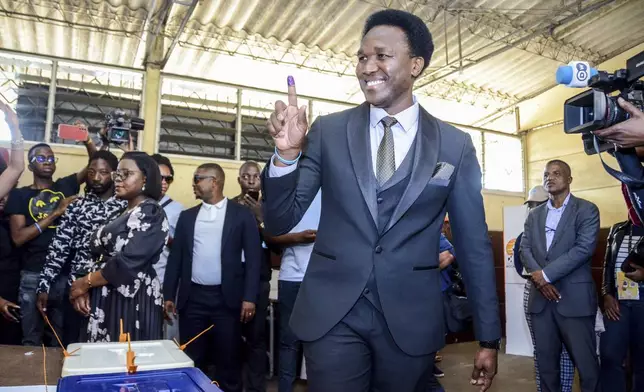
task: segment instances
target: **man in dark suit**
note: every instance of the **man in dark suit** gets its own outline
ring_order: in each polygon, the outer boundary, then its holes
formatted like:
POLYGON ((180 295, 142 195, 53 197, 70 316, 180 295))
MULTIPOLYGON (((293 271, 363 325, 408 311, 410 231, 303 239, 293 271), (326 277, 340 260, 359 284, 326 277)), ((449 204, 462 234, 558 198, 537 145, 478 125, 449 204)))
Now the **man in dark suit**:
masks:
POLYGON ((596 351, 595 319, 597 310, 597 297, 591 271, 591 259, 594 252, 599 231, 599 211, 593 203, 576 197, 570 193, 571 171, 568 164, 560 160, 552 160, 546 166, 543 177, 544 185, 549 194, 549 201, 531 210, 526 220, 521 243, 521 259, 533 283, 529 297, 528 307, 531 317, 542 392, 557 392, 561 391, 560 378, 560 358, 563 342, 580 374, 582 392, 596 392, 599 387, 599 366, 596 351))
POLYGON ((213 324, 212 333, 200 339, 207 340, 193 343, 186 348, 187 353, 201 369, 205 370, 205 359, 209 352, 214 356, 215 378, 225 392, 241 392, 241 360, 240 356, 241 322, 245 323, 253 318, 258 294, 261 257, 261 245, 254 216, 249 209, 226 199, 223 195, 225 177, 222 168, 218 164, 208 163, 200 166, 194 174, 193 187, 195 194, 203 203, 182 212, 178 220, 166 271, 164 285, 164 297, 173 299, 180 281, 176 307, 172 299, 165 302, 166 313, 179 314, 180 342, 186 342, 213 324), (211 345, 205 337, 211 337, 214 341, 211 345), (242 264, 242 250, 246 259, 242 264))
POLYGON ((277 101, 267 126, 275 141, 276 152, 262 175, 266 231, 272 235, 285 234, 299 222, 321 187, 321 216, 314 249, 293 310, 290 324, 293 332, 303 341, 310 392, 359 392, 363 391, 406 392, 426 390, 435 352, 444 346, 445 332, 438 254, 440 233, 445 213, 449 211, 459 261, 473 306, 475 331, 482 346, 476 356, 471 382, 488 390, 496 371, 500 327, 492 251, 488 236, 481 192, 481 171, 469 135, 433 117, 418 105, 412 94, 414 81, 428 65, 433 49, 431 35, 421 19, 404 11, 386 10, 373 14, 367 21, 358 54, 356 73, 367 102, 356 108, 317 118, 307 136, 308 125, 305 107, 298 108, 294 80, 288 77, 289 103, 277 101))

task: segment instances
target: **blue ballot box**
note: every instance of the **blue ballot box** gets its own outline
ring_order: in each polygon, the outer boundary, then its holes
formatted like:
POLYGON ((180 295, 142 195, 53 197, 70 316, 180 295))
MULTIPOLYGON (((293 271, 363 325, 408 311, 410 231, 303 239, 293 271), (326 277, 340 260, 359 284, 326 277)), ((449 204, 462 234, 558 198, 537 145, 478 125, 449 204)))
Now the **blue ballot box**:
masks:
POLYGON ((124 373, 70 376, 59 379, 57 391, 62 392, 168 392, 176 391, 187 392, 223 392, 202 372, 196 368, 180 368, 164 370, 145 371, 130 375, 124 373))

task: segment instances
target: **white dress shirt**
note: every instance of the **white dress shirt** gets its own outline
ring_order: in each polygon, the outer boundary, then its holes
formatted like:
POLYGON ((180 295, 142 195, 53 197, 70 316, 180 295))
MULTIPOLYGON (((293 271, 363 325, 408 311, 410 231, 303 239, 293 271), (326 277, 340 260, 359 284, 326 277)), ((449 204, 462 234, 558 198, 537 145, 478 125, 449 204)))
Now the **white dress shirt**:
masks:
MULTIPOLYGON (((279 276, 279 280, 294 282, 301 282, 305 274, 310 258, 313 249, 314 243, 300 244, 291 246, 284 249, 281 260, 279 276)), ((298 224, 289 233, 298 233, 307 230, 317 230, 319 223, 321 208, 321 190, 319 190, 316 196, 298 224)))
POLYGON ((222 240, 222 236, 228 200, 225 198, 215 205, 202 203, 195 223, 194 238, 192 272, 192 282, 202 285, 220 285, 222 269, 221 260, 222 240))
MULTIPOLYGON (((394 141, 395 163, 396 170, 399 167, 407 154, 413 142, 418 130, 420 108, 415 96, 413 105, 398 114, 391 116, 383 109, 371 106, 370 111, 370 118, 369 129, 372 164, 375 175, 377 168, 377 153, 379 145, 384 135, 384 125, 380 121, 387 116, 394 117, 398 122, 392 128, 392 132, 394 141)), ((278 167, 273 164, 274 157, 270 161, 269 172, 268 170, 269 177, 279 177, 290 173, 295 170, 297 165, 293 164, 285 167, 278 167)))
MULTIPOLYGON (((183 205, 174 200, 163 207, 165 213, 169 224, 169 233, 170 237, 174 238, 176 226, 180 214, 184 209, 183 205)), ((163 284, 164 278, 169 252, 168 246, 164 246, 163 250, 160 256, 159 262, 154 265, 155 270, 162 286, 163 284)), ((171 198, 165 194, 159 202, 160 205, 163 205, 171 198)))
MULTIPOLYGON (((545 228, 546 244, 548 251, 552 243, 559 223, 567 205, 570 199, 570 192, 563 203, 561 207, 557 208, 554 207, 551 200, 548 200, 547 205, 547 215, 545 224, 545 228)), ((542 272, 545 280, 549 283, 551 282, 543 271, 542 272)))

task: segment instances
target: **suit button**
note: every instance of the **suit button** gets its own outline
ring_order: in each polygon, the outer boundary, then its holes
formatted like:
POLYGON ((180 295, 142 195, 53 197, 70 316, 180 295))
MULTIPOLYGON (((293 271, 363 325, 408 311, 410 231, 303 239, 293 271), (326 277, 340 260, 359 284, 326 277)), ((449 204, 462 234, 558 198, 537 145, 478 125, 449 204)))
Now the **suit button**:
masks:
POLYGON ((377 247, 376 245, 375 252, 376 253, 378 254, 381 253, 383 249, 382 248, 379 244, 377 247))
POLYGON ((367 288, 366 288, 363 293, 366 295, 370 293, 370 290, 367 288))
POLYGON ((383 198, 379 197, 377 199, 377 203, 380 204, 383 202, 383 198))

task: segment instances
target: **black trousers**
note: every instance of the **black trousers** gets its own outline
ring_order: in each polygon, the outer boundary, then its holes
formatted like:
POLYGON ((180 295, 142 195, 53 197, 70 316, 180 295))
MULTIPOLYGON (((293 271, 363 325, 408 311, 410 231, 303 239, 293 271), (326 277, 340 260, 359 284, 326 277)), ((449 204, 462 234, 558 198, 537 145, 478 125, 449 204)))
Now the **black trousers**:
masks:
POLYGON ((67 348, 68 345, 79 342, 81 329, 84 325, 83 320, 84 316, 75 310, 69 298, 70 285, 68 285, 65 290, 62 300, 63 304, 62 303, 64 319, 63 324, 63 332, 61 337, 63 345, 67 348))
POLYGON ((232 309, 226 306, 222 291, 220 286, 205 286, 192 283, 190 295, 184 307, 179 310, 179 327, 181 344, 185 343, 214 323, 214 328, 186 347, 186 353, 202 371, 207 372, 208 358, 209 353, 213 360, 215 367, 214 381, 216 381, 224 392, 242 392, 241 373, 241 358, 240 354, 241 330, 240 315, 241 309, 232 309))
POLYGON ((244 377, 244 383, 246 392, 266 392, 266 381, 268 363, 267 348, 267 317, 269 301, 270 285, 270 281, 262 281, 260 285, 259 297, 256 306, 256 313, 253 319, 242 327, 242 333, 246 340, 245 349, 246 357, 244 377))

